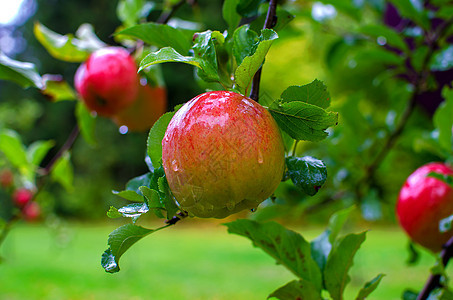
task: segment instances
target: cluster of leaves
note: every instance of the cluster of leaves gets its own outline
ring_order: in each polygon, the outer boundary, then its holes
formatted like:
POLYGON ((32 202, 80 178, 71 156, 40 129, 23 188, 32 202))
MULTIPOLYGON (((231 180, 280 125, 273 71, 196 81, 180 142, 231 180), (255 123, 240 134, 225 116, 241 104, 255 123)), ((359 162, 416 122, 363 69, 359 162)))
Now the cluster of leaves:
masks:
MULTIPOLYGON (((327 229, 320 235, 309 243, 301 235, 274 222, 262 223, 251 220, 241 219, 226 224, 230 233, 241 235, 251 240, 254 246, 260 248, 275 259, 277 263, 285 267, 295 275, 297 279, 286 284, 270 294, 268 298, 287 299, 322 299, 321 294, 323 290, 328 291, 332 299, 343 299, 345 288, 350 279, 348 273, 353 263, 353 259, 366 237, 366 231, 356 234, 352 233, 339 238, 339 234, 353 208, 353 207, 335 213, 331 218, 327 229)), ((364 286, 358 293, 356 299, 365 299, 376 289, 384 275, 380 274, 368 282, 364 286)))

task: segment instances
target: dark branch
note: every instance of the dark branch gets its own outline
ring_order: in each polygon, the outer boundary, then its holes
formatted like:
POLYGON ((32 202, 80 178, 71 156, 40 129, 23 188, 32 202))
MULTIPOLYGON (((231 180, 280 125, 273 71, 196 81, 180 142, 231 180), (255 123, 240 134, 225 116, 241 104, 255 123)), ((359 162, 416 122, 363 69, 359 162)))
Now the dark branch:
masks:
POLYGON ((168 225, 173 225, 180 221, 188 216, 187 212, 179 212, 178 214, 165 222, 168 225))
MULTIPOLYGON (((440 282, 441 278, 441 274, 432 274, 426 283, 423 289, 419 294, 417 298, 417 300, 427 300, 431 292, 437 288, 441 288, 443 286, 440 282)), ((444 267, 447 266, 448 263, 450 259, 453 255, 453 236, 444 246, 444 248, 441 253, 441 261, 444 267)))
MULTIPOLYGON (((269 29, 274 27, 276 23, 276 16, 277 0, 270 0, 269 7, 267 13, 266 19, 264 24, 263 29, 269 29)), ((261 77, 262 67, 260 67, 254 76, 252 83, 250 95, 250 98, 258 102, 259 94, 260 83, 261 77)))
POLYGON ((180 1, 172 6, 170 10, 166 11, 163 12, 157 20, 156 23, 163 24, 167 24, 174 14, 186 1, 187 0, 180 0, 180 1))

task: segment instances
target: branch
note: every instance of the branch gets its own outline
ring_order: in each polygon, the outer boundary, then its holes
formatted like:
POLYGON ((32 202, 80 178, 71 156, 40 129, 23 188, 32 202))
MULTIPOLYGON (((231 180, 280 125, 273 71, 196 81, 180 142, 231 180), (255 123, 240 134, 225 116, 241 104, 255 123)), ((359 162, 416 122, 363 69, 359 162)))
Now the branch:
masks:
POLYGON ((163 24, 167 24, 174 14, 186 1, 187 0, 180 0, 180 1, 172 6, 170 10, 166 11, 163 12, 157 20, 156 23, 163 24))
MULTIPOLYGON (((441 274, 434 274, 430 276, 423 289, 419 294, 416 300, 424 300, 428 299, 429 296, 432 291, 437 288, 443 286, 440 282, 441 278, 441 274)), ((450 259, 453 255, 453 236, 444 246, 444 247, 441 253, 441 261, 443 266, 446 267, 450 259)))
MULTIPOLYGON (((274 27, 277 22, 276 17, 277 0, 270 0, 269 6, 265 22, 263 29, 269 29, 274 27)), ((262 67, 260 67, 254 76, 252 83, 250 95, 250 98, 258 102, 259 94, 260 83, 261 77, 262 67)))

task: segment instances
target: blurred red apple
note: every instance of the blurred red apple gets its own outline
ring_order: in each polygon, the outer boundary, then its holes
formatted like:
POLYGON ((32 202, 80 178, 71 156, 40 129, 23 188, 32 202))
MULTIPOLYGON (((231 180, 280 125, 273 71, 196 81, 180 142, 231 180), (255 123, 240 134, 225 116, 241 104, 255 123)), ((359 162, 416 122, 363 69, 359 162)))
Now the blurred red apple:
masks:
POLYGON ((0 171, 0 186, 4 187, 2 188, 7 188, 13 186, 14 176, 10 169, 4 169, 0 171))
POLYGON ((32 200, 33 196, 33 192, 28 189, 24 188, 20 188, 16 190, 15 190, 13 194, 13 200, 16 205, 20 207, 24 207, 26 205, 32 200))
POLYGON ((41 215, 41 210, 40 206, 37 202, 31 201, 33 202, 29 202, 22 210, 23 216, 25 220, 31 222, 35 221, 39 219, 41 215))

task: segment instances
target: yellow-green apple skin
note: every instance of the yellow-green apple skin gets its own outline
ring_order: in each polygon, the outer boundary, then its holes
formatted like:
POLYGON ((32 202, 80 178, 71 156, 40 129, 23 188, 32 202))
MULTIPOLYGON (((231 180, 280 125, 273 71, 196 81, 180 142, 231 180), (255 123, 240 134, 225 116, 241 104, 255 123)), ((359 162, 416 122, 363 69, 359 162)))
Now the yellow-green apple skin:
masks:
POLYGON ((284 147, 280 131, 274 119, 266 109, 256 102, 238 93, 223 91, 215 91, 202 94, 192 99, 179 109, 169 124, 162 142, 163 165, 170 189, 180 206, 192 216, 204 218, 222 218, 245 209, 255 209, 263 201, 272 195, 282 179, 285 167, 284 156, 284 147))

